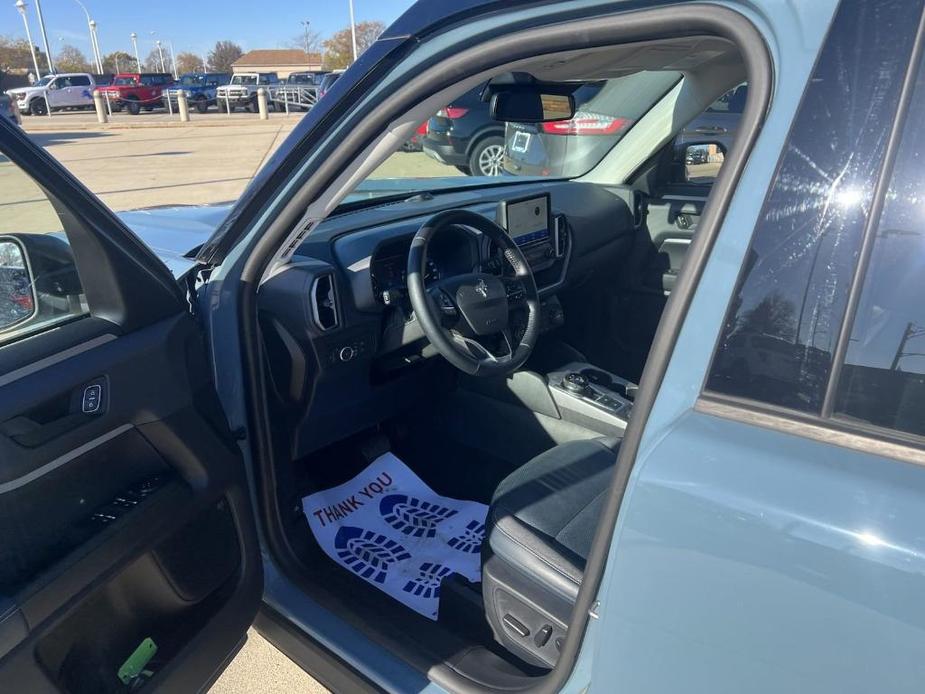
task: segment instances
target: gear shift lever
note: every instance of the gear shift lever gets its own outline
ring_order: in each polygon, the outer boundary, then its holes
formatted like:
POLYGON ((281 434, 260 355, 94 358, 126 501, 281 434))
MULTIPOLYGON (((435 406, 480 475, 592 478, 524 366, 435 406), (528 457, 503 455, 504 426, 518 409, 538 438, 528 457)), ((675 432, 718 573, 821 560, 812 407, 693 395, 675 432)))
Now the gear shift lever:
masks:
POLYGON ((567 374, 563 379, 562 386, 568 392, 576 395, 585 396, 592 392, 589 386, 589 381, 587 377, 579 373, 572 372, 567 374))

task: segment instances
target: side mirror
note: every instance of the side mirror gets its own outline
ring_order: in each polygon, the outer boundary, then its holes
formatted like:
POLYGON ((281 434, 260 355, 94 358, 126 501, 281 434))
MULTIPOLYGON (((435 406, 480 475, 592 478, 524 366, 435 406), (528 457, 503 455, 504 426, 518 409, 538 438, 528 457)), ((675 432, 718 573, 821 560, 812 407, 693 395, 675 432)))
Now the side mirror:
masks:
POLYGON ((492 118, 501 122, 537 123, 566 120, 570 120, 575 114, 575 103, 572 95, 547 93, 530 89, 518 89, 509 91, 501 91, 494 94, 491 99, 490 112, 492 118))
POLYGON ((37 314, 38 298, 36 294, 35 281, 26 249, 16 238, 0 237, 0 334, 32 319, 37 314))
POLYGON ((47 88, 50 90, 56 90, 60 87, 56 81, 53 81, 49 83, 47 88))
POLYGON ((676 146, 674 159, 678 175, 673 178, 680 182, 695 184, 710 183, 717 177, 724 161, 726 152, 725 146, 718 142, 709 141, 705 142, 685 143, 676 146))

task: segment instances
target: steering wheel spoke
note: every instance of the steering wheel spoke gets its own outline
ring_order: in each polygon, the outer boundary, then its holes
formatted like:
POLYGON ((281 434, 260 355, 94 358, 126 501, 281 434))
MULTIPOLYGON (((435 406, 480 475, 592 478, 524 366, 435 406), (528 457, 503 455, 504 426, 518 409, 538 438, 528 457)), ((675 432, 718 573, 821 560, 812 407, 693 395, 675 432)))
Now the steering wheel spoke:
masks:
POLYGON ((514 341, 512 332, 509 328, 505 328, 494 336, 496 343, 495 347, 490 347, 485 344, 485 338, 480 340, 466 336, 457 331, 451 331, 451 335, 455 343, 468 352, 471 356, 480 361, 498 365, 504 365, 510 363, 514 355, 514 341))

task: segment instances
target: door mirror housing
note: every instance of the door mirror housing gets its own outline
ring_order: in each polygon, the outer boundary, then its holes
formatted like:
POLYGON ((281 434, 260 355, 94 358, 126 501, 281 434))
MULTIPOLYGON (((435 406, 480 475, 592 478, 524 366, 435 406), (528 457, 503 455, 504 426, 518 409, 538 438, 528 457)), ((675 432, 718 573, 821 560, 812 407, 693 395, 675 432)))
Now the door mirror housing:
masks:
POLYGON ((82 303, 82 289, 72 251, 67 241, 58 234, 29 233, 0 235, 0 342, 5 333, 20 329, 27 324, 43 323, 69 316, 80 315, 86 310, 82 303))
POLYGON ((26 249, 17 239, 10 237, 0 237, 0 334, 30 320, 36 316, 38 309, 38 302, 35 286, 35 279, 26 249))
POLYGON ((676 144, 674 155, 675 181, 680 183, 699 184, 709 184, 717 177, 724 161, 726 153, 726 148, 722 143, 715 141, 703 141, 676 144))
POLYGON ((569 120, 575 115, 575 104, 573 95, 552 93, 527 87, 520 87, 516 89, 500 91, 491 96, 490 112, 492 119, 502 122, 536 123, 569 120))

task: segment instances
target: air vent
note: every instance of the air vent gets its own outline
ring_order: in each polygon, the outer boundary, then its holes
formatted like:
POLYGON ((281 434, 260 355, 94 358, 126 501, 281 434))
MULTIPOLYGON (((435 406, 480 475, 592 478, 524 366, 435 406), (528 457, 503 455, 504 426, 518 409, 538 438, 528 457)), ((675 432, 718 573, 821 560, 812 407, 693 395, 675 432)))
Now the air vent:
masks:
POLYGON ((569 240, 568 235, 568 225, 565 216, 560 214, 555 216, 554 220, 555 238, 555 249, 557 257, 563 257, 566 253, 569 240))
POLYGON ((317 278, 312 285, 311 297, 313 317, 316 324, 323 332, 338 327, 338 316, 334 274, 326 274, 317 278))

